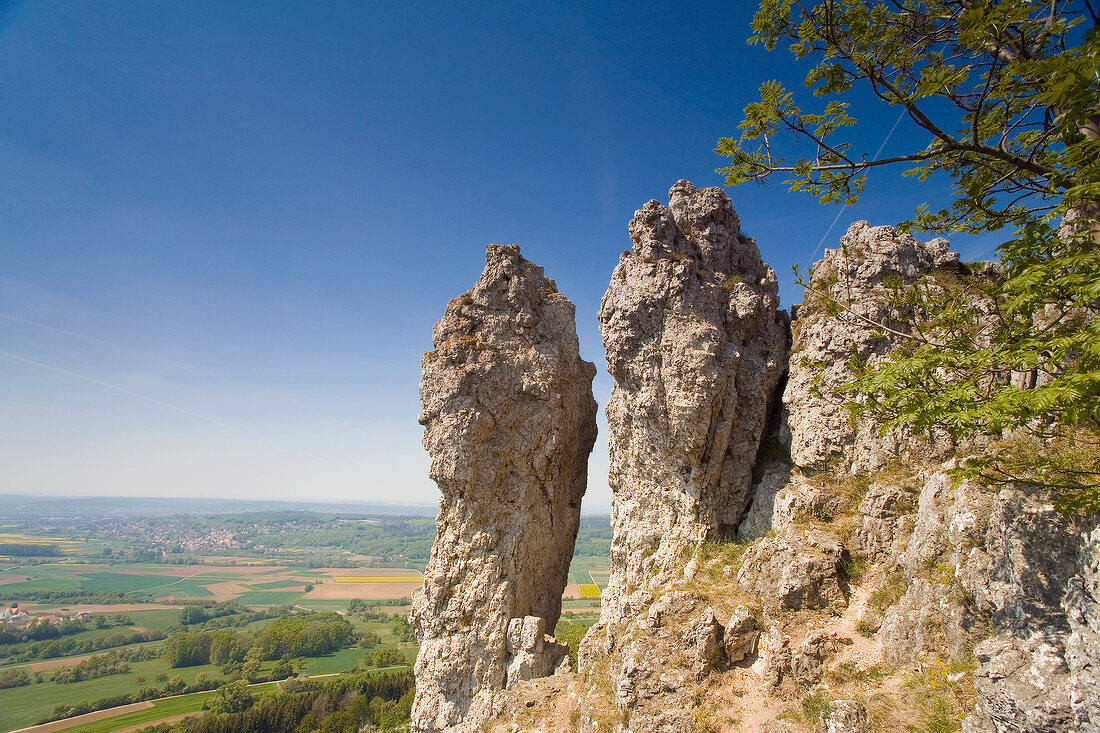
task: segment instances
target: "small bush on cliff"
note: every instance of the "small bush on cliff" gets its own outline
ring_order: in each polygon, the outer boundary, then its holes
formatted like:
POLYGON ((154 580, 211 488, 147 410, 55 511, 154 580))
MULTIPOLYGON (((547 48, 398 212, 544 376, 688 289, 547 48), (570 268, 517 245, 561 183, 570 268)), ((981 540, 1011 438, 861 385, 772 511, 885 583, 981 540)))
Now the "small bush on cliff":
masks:
POLYGON ((824 291, 810 293, 838 317, 877 327, 895 346, 889 358, 861 368, 847 389, 861 408, 872 411, 888 428, 903 426, 917 433, 941 428, 958 438, 1016 432, 1036 441, 1038 466, 998 454, 964 464, 963 471, 993 481, 1041 484, 1061 493, 1063 510, 1100 510, 1100 450, 1084 460, 1057 449, 1057 440, 1100 444, 1100 168, 1100 45, 1097 41, 1098 18, 1092 5, 1024 0, 964 3, 947 0, 883 3, 872 0, 762 0, 754 20, 751 41, 773 49, 783 42, 798 57, 817 60, 804 81, 815 97, 827 99, 819 112, 804 112, 779 81, 764 82, 759 101, 745 106, 740 137, 721 139, 716 151, 732 160, 724 172, 728 186, 784 174, 791 189, 809 192, 823 202, 855 203, 873 167, 902 164, 921 182, 939 172, 954 181, 951 200, 936 206, 921 205, 903 228, 922 231, 979 233, 1011 230, 1013 234, 998 250, 1004 272, 989 278, 958 272, 944 288, 897 288, 897 306, 926 316, 909 328, 896 329, 866 319, 824 291), (881 102, 894 107, 929 140, 924 148, 882 158, 865 155, 842 133, 856 124, 843 97, 857 84, 865 85, 881 102), (783 147, 791 139, 806 146, 791 158, 783 157, 783 147))
POLYGON ((569 658, 571 668, 574 672, 578 672, 578 652, 580 643, 591 626, 581 620, 563 617, 558 622, 553 635, 559 642, 567 645, 569 649, 569 658))

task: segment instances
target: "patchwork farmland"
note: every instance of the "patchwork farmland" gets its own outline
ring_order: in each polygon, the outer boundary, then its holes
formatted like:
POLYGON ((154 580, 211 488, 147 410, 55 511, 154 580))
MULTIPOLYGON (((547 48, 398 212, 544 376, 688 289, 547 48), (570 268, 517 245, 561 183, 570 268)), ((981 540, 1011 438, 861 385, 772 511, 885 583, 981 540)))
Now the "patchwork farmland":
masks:
MULTIPOLYGON (((115 591, 152 601, 189 600, 231 601, 250 606, 289 605, 314 599, 348 599, 381 600, 406 598, 422 583, 422 574, 408 569, 374 568, 349 577, 347 568, 309 568, 279 565, 218 566, 204 565, 170 566, 152 564, 118 566, 99 563, 78 564, 59 562, 46 562, 27 566, 9 565, 0 570, 0 587, 7 598, 38 591, 93 593, 115 591)), ((34 603, 22 604, 33 608, 34 603)))

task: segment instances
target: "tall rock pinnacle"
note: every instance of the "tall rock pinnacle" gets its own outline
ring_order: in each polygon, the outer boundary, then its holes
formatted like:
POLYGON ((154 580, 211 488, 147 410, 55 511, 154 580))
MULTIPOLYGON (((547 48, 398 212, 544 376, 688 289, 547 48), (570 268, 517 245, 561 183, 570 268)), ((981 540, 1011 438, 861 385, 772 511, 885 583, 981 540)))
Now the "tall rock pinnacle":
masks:
POLYGON ((435 350, 423 356, 421 388, 423 441, 432 458, 430 473, 442 492, 436 538, 422 591, 415 596, 412 620, 422 642, 416 665, 416 694, 412 714, 414 731, 475 731, 497 711, 500 692, 519 680, 548 674, 567 660, 565 648, 547 635, 557 624, 579 522, 580 503, 586 487, 588 457, 596 437, 595 404, 590 388, 596 367, 580 358, 573 305, 537 267, 524 259, 516 245, 488 245, 484 273, 472 290, 450 302, 433 332, 435 350))
MULTIPOLYGON (((950 250, 947 240, 938 238, 922 243, 890 226, 871 227, 866 221, 853 222, 837 249, 826 249, 821 260, 813 267, 813 276, 792 326, 795 335, 789 377, 784 396, 792 438, 791 457, 803 469, 822 470, 831 464, 859 472, 871 472, 884 466, 912 443, 912 437, 896 429, 883 434, 880 424, 868 416, 853 420, 845 398, 836 390, 854 376, 850 365, 853 359, 868 361, 884 357, 892 348, 890 340, 871 324, 881 323, 901 332, 909 331, 914 314, 890 302, 898 282, 930 292, 939 288, 934 276, 937 271, 958 269, 958 254, 950 250), (851 315, 838 316, 823 305, 824 295, 845 306, 851 315)), ((937 454, 930 446, 920 446, 926 455, 937 454)))
POLYGON ((603 621, 614 622, 631 613, 631 595, 644 589, 684 559, 680 554, 707 538, 732 536, 749 503, 752 468, 787 360, 788 325, 786 313, 778 310, 777 280, 771 268, 762 263, 755 241, 741 234, 739 220, 726 194, 719 188, 698 189, 682 180, 671 188, 668 207, 652 200, 636 213, 629 227, 634 252, 623 252, 602 302, 599 319, 614 389, 607 407, 614 533, 610 584, 604 598, 603 621))

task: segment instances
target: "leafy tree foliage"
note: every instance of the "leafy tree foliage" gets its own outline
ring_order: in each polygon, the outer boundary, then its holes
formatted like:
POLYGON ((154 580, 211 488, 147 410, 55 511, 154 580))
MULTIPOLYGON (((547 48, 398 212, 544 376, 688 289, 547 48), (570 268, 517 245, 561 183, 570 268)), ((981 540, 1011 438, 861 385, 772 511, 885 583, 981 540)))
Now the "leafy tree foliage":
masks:
POLYGON ((392 649, 379 649, 367 653, 364 658, 364 664, 368 666, 381 667, 405 665, 410 664, 409 660, 400 651, 392 649))
MULTIPOLYGON (((242 703, 235 712, 219 706, 219 714, 213 713, 179 722, 166 729, 188 733, 238 733, 243 730, 261 733, 289 733, 318 731, 335 732, 369 730, 393 731, 407 729, 413 691, 413 678, 410 672, 373 673, 356 676, 344 676, 331 680, 287 681, 279 694, 255 697, 246 705, 242 703)), ((240 682, 236 691, 248 692, 240 682)))
POLYGON ((240 713, 250 708, 255 703, 255 697, 248 688, 247 683, 241 679, 223 685, 217 689, 217 698, 211 708, 216 713, 240 713))
MULTIPOLYGON (((919 314, 908 332, 881 330, 896 345, 889 359, 865 365, 847 388, 861 409, 872 410, 888 428, 902 426, 919 431, 942 427, 958 437, 978 433, 1013 436, 1004 449, 968 462, 965 470, 992 480, 1039 484, 1061 492, 1063 508, 1100 509, 1100 137, 1100 48, 1093 5, 1016 0, 762 0, 754 20, 752 41, 770 49, 785 43, 796 58, 816 60, 804 83, 822 103, 819 111, 805 112, 780 82, 764 82, 759 101, 746 106, 739 138, 722 138, 716 150, 732 160, 722 171, 729 185, 784 175, 791 190, 808 192, 823 202, 855 202, 864 190, 868 171, 879 166, 908 165, 905 173, 923 181, 940 172, 952 179, 952 199, 939 207, 921 206, 904 228, 920 231, 981 233, 1008 230, 1013 234, 998 250, 1004 271, 983 278, 962 267, 951 287, 896 291, 898 311, 919 314), (871 158, 843 134, 856 124, 843 97, 858 84, 886 104, 897 108, 929 139, 925 148, 886 158, 871 158), (793 157, 783 146, 799 146, 793 157)), ((843 301, 830 302, 838 317, 853 317, 843 301)))
POLYGON ((350 646, 356 642, 355 632, 350 623, 336 613, 308 613, 277 618, 254 636, 229 629, 220 629, 212 631, 180 631, 169 636, 164 646, 163 654, 171 667, 183 667, 210 664, 248 665, 244 676, 254 677, 263 661, 299 657, 316 657, 350 646))
POLYGON ((40 659, 48 659, 92 652, 143 642, 159 640, 165 638, 165 634, 161 631, 154 629, 145 631, 137 631, 131 630, 115 632, 105 637, 79 639, 70 637, 22 644, 5 640, 0 637, 0 658, 7 662, 19 662, 40 659))
POLYGON ((275 660, 283 657, 318 656, 349 646, 355 642, 354 630, 349 622, 335 612, 324 612, 277 619, 267 626, 257 636, 254 648, 259 649, 260 659, 275 660))
POLYGON ((569 649, 570 665, 575 673, 578 669, 578 656, 579 646, 590 626, 588 623, 563 616, 559 620, 554 632, 554 636, 558 641, 567 645, 569 649))
POLYGON ((61 667, 50 676, 51 681, 58 683, 72 683, 109 675, 129 672, 129 665, 125 658, 116 651, 108 654, 93 656, 83 660, 74 666, 61 667))
POLYGON ((169 636, 164 646, 163 655, 171 667, 176 668, 209 664, 212 638, 209 633, 185 632, 178 632, 169 636))
POLYGON ((56 545, 40 543, 0 543, 0 555, 32 557, 47 556, 59 556, 63 555, 61 548, 56 545))
POLYGON ((15 669, 0 670, 0 689, 5 689, 15 687, 30 685, 30 678, 25 670, 15 669))
POLYGON ((415 631, 409 624, 407 615, 399 615, 392 618, 391 625, 391 631, 396 636, 399 642, 408 643, 412 643, 417 641, 415 631))

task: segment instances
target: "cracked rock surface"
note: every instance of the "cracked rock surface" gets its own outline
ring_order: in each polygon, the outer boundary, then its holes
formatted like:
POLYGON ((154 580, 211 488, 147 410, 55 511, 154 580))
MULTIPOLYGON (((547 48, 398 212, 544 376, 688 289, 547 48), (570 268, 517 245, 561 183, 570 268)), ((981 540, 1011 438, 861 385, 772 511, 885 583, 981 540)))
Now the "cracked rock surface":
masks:
POLYGON ((603 620, 611 623, 633 613, 632 597, 651 583, 661 583, 683 558, 681 554, 705 539, 733 536, 749 505, 753 464, 770 415, 775 411, 775 390, 786 368, 788 325, 786 313, 780 310, 774 271, 762 262, 755 241, 740 233, 740 222, 722 188, 698 188, 682 180, 670 189, 668 206, 652 200, 636 213, 629 227, 634 250, 623 253, 601 305, 599 321, 614 386, 607 408, 610 456, 609 482, 613 492, 611 578, 603 602, 603 620))
POLYGON ((798 466, 818 470, 832 467, 864 472, 879 469, 904 451, 908 437, 895 431, 880 436, 878 424, 865 416, 853 421, 842 397, 834 390, 852 377, 852 358, 866 361, 882 357, 890 351, 890 343, 871 323, 882 323, 903 333, 909 329, 912 314, 899 312, 888 303, 892 284, 935 286, 934 273, 958 268, 958 254, 949 249, 947 240, 940 238, 922 242, 889 226, 871 226, 864 220, 852 224, 836 249, 828 249, 814 267, 803 305, 798 307, 792 325, 794 346, 791 351, 789 380, 784 394, 791 437, 791 457, 798 466), (840 318, 821 305, 814 291, 828 295, 849 309, 846 317, 840 318))
POLYGON ((434 351, 424 355, 421 388, 423 443, 432 456, 430 474, 442 492, 435 542, 422 590, 415 595, 411 619, 422 643, 415 667, 416 693, 412 714, 414 731, 475 731, 501 709, 500 692, 527 677, 553 673, 566 657, 561 646, 544 633, 556 626, 579 521, 580 505, 586 486, 588 457, 596 436, 595 405, 590 388, 596 368, 579 357, 573 306, 539 268, 524 259, 516 245, 488 245, 484 272, 473 289, 450 302, 433 332, 434 351))

